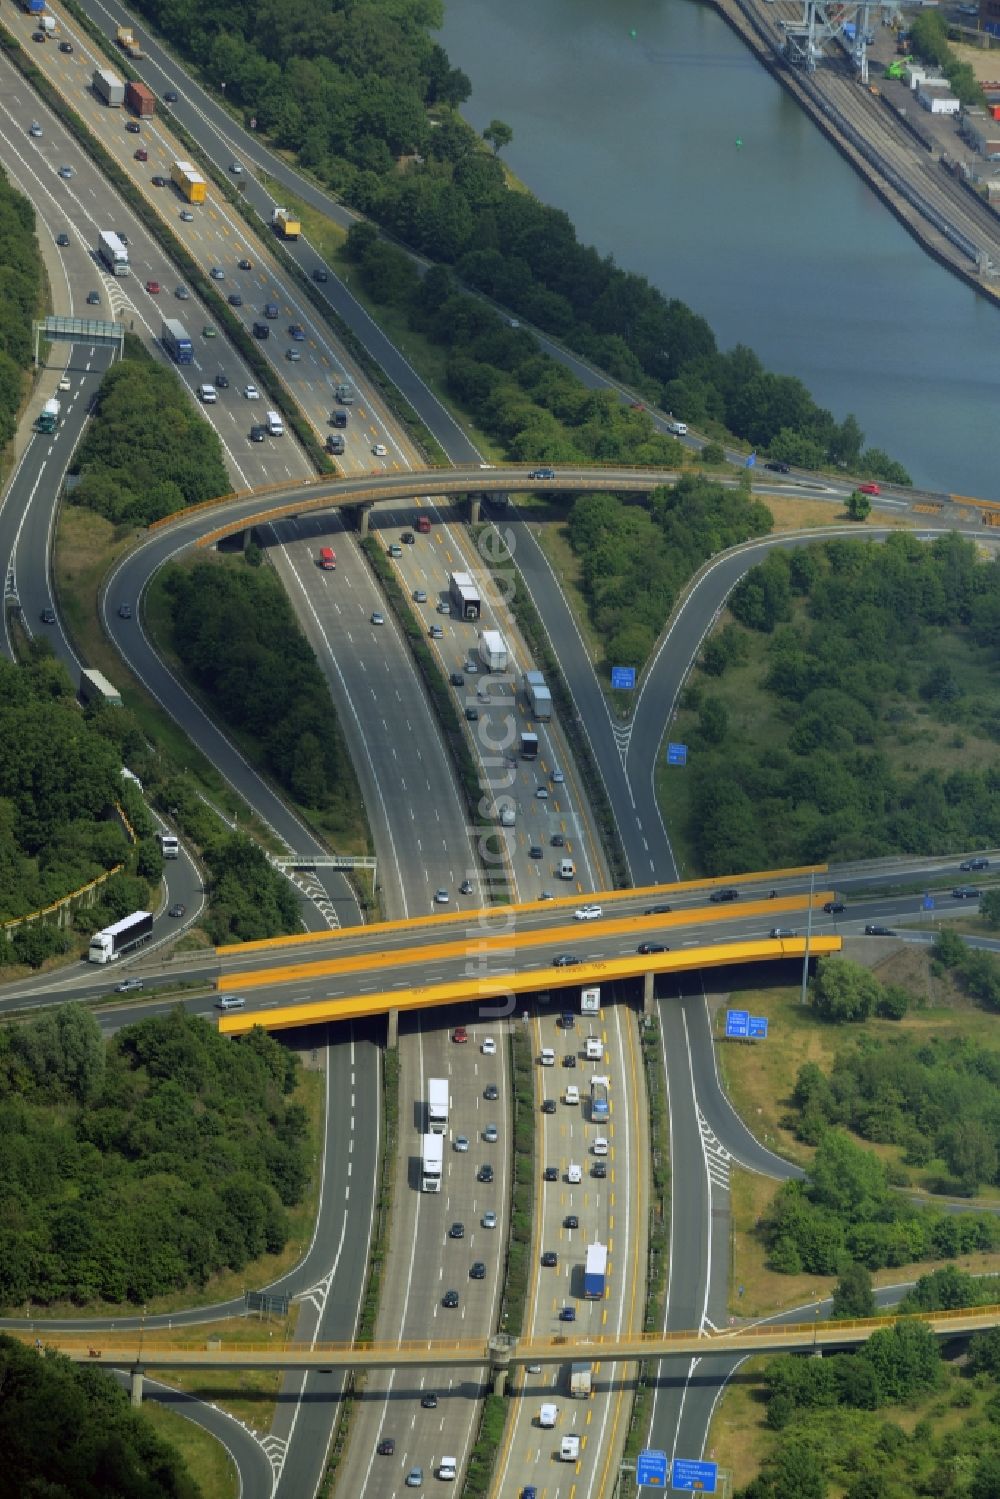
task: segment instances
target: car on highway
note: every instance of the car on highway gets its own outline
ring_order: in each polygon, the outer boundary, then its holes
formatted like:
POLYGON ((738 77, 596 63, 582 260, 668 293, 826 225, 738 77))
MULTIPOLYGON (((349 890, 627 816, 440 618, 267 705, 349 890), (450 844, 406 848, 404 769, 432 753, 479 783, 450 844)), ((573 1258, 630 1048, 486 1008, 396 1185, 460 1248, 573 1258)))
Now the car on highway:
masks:
POLYGON ((453 1043, 458 1044, 466 1044, 469 1038, 466 1026, 457 1026, 454 1030, 452 1036, 453 1043))
POLYGON ((565 1305, 559 1309, 558 1320, 562 1322, 574 1322, 576 1319, 576 1312, 575 1307, 569 1305, 565 1305))
POLYGON ((438 1479, 442 1481, 454 1481, 457 1476, 457 1459, 451 1456, 443 1456, 438 1466, 437 1475, 438 1479))
POLYGON ((491 1083, 487 1085, 484 1091, 484 1099, 488 1101, 496 1101, 499 1097, 499 1091, 496 1084, 491 1083))
POLYGON ((450 900, 450 895, 446 888, 440 888, 435 891, 434 900, 435 904, 448 904, 450 900))
POLYGON ((565 1216, 563 1223, 563 1227, 567 1229, 579 1229, 579 1219, 577 1214, 572 1213, 565 1216))
POLYGON ((413 1467, 407 1473, 405 1480, 405 1487, 416 1488, 421 1487, 423 1483, 423 1471, 421 1467, 413 1467))
POLYGON ((374 626, 384 626, 384 617, 380 611, 374 610, 370 616, 370 623, 374 626))
POLYGON ((565 1105, 570 1106, 579 1106, 580 1100, 580 1091, 577 1085, 571 1084, 566 1087, 563 1100, 565 1105))
POLYGON ((382 443, 374 443, 372 446, 372 454, 377 457, 387 457, 387 447, 382 443))
POLYGON ((459 672, 451 672, 449 676, 450 685, 457 687, 460 687, 464 686, 464 676, 459 672))
POLYGON ((421 1407, 425 1409, 436 1409, 438 1405, 438 1395, 434 1392, 425 1392, 421 1398, 421 1407))
POLYGON ((547 800, 549 795, 548 788, 541 786, 536 789, 535 795, 536 799, 543 800, 547 800))
POLYGON ((313 280, 318 283, 327 283, 329 278, 326 269, 318 267, 313 270, 312 275, 313 280))
POLYGON ((141 127, 138 121, 130 120, 126 124, 126 132, 129 133, 136 134, 141 133, 141 127))
POLYGON ((664 903, 645 909, 644 915, 667 914, 671 912, 671 906, 664 903))
POLYGON ((161 174, 152 175, 151 182, 152 185, 158 188, 164 188, 167 184, 167 179, 161 174))
POLYGON ((305 338, 305 332, 302 326, 294 323, 288 326, 288 333, 291 338, 296 341, 303 341, 305 338))
POLYGON ((461 882, 459 889, 459 893, 463 895, 471 894, 473 890, 472 881, 467 878, 461 882))
POLYGON ((486 1276, 486 1266, 484 1262, 480 1261, 474 1261, 470 1268, 470 1279, 477 1280, 484 1280, 486 1276))
POLYGON ((966 872, 979 871, 984 870, 990 867, 990 859, 983 857, 975 857, 964 861, 960 865, 960 872, 966 872))
POLYGON ((387 550, 387 555, 392 558, 399 559, 402 557, 402 550, 398 543, 391 543, 387 550))
POLYGON ((554 769, 551 776, 552 784, 564 784, 565 780, 565 775, 560 769, 554 769))
POLYGON ((244 257, 238 260, 237 264, 239 269, 246 271, 252 270, 252 263, 249 259, 244 257))
POLYGON ((74 169, 68 165, 62 165, 59 169, 59 176, 67 180, 73 177, 74 173, 74 169))
POLYGON ((436 606, 436 610, 439 614, 450 615, 450 603, 441 599, 436 606))
POLYGON ((775 472, 786 474, 790 473, 790 466, 787 462, 779 461, 769 461, 764 464, 765 469, 775 472))
POLYGON ((214 384, 219 389, 228 389, 230 384, 228 377, 222 372, 218 372, 214 378, 214 384))
POLYGON ((558 1254, 554 1251, 544 1251, 541 1256, 541 1266, 547 1268, 553 1268, 557 1266, 558 1262, 558 1254))
POLYGON ((823 910, 826 914, 838 914, 844 912, 845 908, 845 902, 835 900, 824 903, 823 910))
POLYGON ((490 1230, 494 1230, 497 1226, 497 1213, 491 1210, 484 1213, 481 1220, 482 1228, 490 1230))
POLYGON ((233 175, 238 176, 243 174, 243 168, 238 162, 234 161, 229 164, 229 172, 233 175))
POLYGON ((383 1456, 393 1456, 395 1451, 395 1442, 393 1438, 389 1437, 384 1437, 379 1442, 377 1446, 377 1454, 383 1456))
POLYGON ((247 384, 243 389, 243 394, 246 399, 251 400, 261 400, 258 388, 252 384, 247 384))
POLYGON ((663 944, 652 942, 643 942, 637 946, 637 954, 644 955, 662 953, 670 949, 663 944))
POLYGON ((564 1055, 563 1057, 562 1064, 564 1068, 575 1068, 577 1065, 577 1059, 576 1054, 571 1052, 564 1055))
POLYGON ((565 846, 565 836, 561 833, 554 833, 551 837, 550 842, 550 846, 560 848, 565 846))
POLYGON ((182 285, 180 285, 175 288, 175 297, 179 300, 190 300, 190 294, 186 287, 182 285))
POLYGON ((251 427, 249 434, 250 441, 257 443, 263 443, 266 439, 268 434, 266 426, 256 424, 251 427))
MULTIPOLYGON (((537 1489, 535 1485, 522 1486, 520 1493, 520 1499, 537 1499, 537 1489)), ((530 1372, 536 1372, 532 1368, 530 1372)))
POLYGON ((176 103, 178 100, 178 95, 175 91, 169 90, 164 93, 163 98, 165 103, 172 104, 176 103))
POLYGON ((214 339, 217 335, 217 331, 212 325, 203 325, 202 334, 205 339, 214 339))
POLYGON ((279 314, 279 309, 277 303, 269 302, 263 307, 264 316, 270 320, 278 319, 279 314))
POLYGON ((459 1305, 459 1295, 457 1291, 453 1289, 448 1289, 442 1298, 442 1306, 448 1309, 456 1309, 459 1305))
POLYGON ((37 43, 44 43, 47 39, 46 34, 44 30, 39 30, 32 33, 32 39, 37 43))
POLYGON ((71 388, 71 383, 70 379, 67 375, 63 375, 58 382, 58 390, 61 392, 69 391, 71 388))
POLYGON ((772 927, 770 931, 769 935, 772 940, 791 938, 796 935, 795 930, 779 927, 772 927))
POLYGON ((88 305, 100 305, 100 294, 95 290, 93 290, 88 293, 86 301, 88 305))
POLYGON ((146 292, 153 295, 158 295, 161 289, 159 281, 154 280, 147 280, 146 285, 146 292))
POLYGON ((56 621, 56 614, 53 608, 47 607, 41 611, 40 619, 43 624, 54 624, 56 621))
POLYGON ((290 362, 301 362, 301 354, 299 350, 291 348, 286 350, 285 355, 286 360, 290 362))
POLYGON ((465 717, 468 722, 477 722, 479 718, 479 714, 478 710, 475 706, 471 705, 465 708, 465 717))
POLYGON ((410 545, 415 545, 415 536, 413 532, 409 530, 402 533, 400 538, 403 544, 410 545))
POLYGON ((485 1036, 481 1045, 482 1054, 488 1056, 492 1056, 496 1054, 496 1042, 494 1037, 490 1036, 485 1036))
POLYGON ((120 993, 129 993, 142 991, 144 987, 144 980, 137 978, 128 978, 115 985, 115 992, 120 993))
POLYGON ((480 1166, 477 1175, 477 1179, 480 1183, 489 1184, 493 1182, 494 1178, 494 1171, 492 1165, 485 1163, 480 1166))
POLYGON ((540 1111, 544 1114, 551 1115, 556 1113, 556 1105, 555 1100, 546 1098, 542 1102, 540 1111))
POLYGON ((966 885, 961 885, 953 888, 951 893, 953 898, 958 900, 969 899, 976 899, 980 898, 982 891, 977 887, 966 885))
POLYGON ((425 590, 421 588, 416 588, 413 592, 412 596, 414 601, 420 603, 427 603, 427 594, 425 590))
POLYGON ((880 487, 877 483, 871 482, 864 482, 857 486, 858 492, 864 494, 874 496, 879 496, 881 492, 880 487))
POLYGON ((231 292, 227 298, 228 304, 234 307, 241 307, 243 304, 243 299, 241 293, 237 292, 231 292))
POLYGON ((186 913, 186 904, 178 902, 169 907, 168 916, 175 919, 183 918, 186 913))
POLYGON ((460 1135, 454 1138, 453 1145, 454 1150, 461 1153, 468 1152, 470 1143, 468 1137, 464 1135, 460 1135))
POLYGON ((57 237, 56 242, 59 247, 67 247, 70 243, 70 238, 68 234, 62 231, 57 237))
POLYGON ((667 423, 667 428, 670 433, 676 436, 687 435, 688 431, 687 423, 679 420, 672 420, 667 423))
POLYGON ((896 934, 893 930, 886 926, 881 924, 867 924, 865 927, 865 935, 880 936, 895 936, 896 934))
POLYGON ((581 958, 574 954, 560 954, 554 959, 553 966, 560 967, 576 966, 582 962, 581 958))
POLYGON ((607 1176, 607 1167, 605 1161, 595 1161, 591 1166, 590 1173, 591 1177, 597 1179, 605 1179, 607 1176))
POLYGON ((488 1143, 496 1143, 499 1139, 497 1126, 493 1124, 488 1124, 483 1131, 483 1139, 488 1143))
POLYGON ((43 132, 42 127, 39 122, 33 121, 30 126, 28 132, 31 137, 38 138, 42 137, 43 132))
POLYGON ((67 41, 63 41, 60 45, 59 49, 61 53, 68 55, 73 54, 74 49, 72 44, 67 41))
POLYGON ((465 1231, 464 1224, 459 1221, 455 1221, 451 1225, 448 1231, 448 1237, 456 1240, 464 1238, 465 1231))
POLYGON ((539 861, 543 859, 545 853, 541 845, 531 845, 529 849, 529 856, 532 860, 539 861))
POLYGON ((546 466, 529 471, 528 478, 532 480, 551 480, 555 478, 555 470, 546 466))
POLYGON ((550 1183, 558 1181, 559 1177, 558 1168, 554 1166, 545 1166, 543 1173, 543 1180, 550 1183))
POLYGON ((186 209, 182 209, 179 216, 182 222, 193 222, 194 216, 190 210, 186 209))
POLYGON ((710 896, 710 903, 725 903, 737 900, 739 897, 739 893, 737 889, 731 887, 715 889, 710 896))
POLYGON ((118 617, 125 620, 131 619, 132 615, 132 607, 127 603, 121 603, 118 608, 118 617))
POLYGON ((596 904, 590 904, 577 908, 574 912, 574 920, 581 922, 595 920, 601 918, 603 914, 603 910, 601 906, 596 904))

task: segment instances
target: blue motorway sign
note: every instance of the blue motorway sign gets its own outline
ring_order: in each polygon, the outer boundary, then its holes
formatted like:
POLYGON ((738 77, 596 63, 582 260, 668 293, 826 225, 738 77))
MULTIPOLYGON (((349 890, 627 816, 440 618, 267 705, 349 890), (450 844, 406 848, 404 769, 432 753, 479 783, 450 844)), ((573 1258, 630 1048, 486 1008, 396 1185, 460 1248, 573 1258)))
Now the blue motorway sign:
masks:
POLYGON ((726 1025, 725 1034, 727 1038, 745 1038, 749 1035, 750 1021, 749 1012, 741 1010, 726 1010, 726 1025))
POLYGON ((672 742, 668 742, 667 753, 667 763, 670 765, 679 765, 684 766, 687 762, 687 746, 679 743, 672 742))
POLYGON ((768 1019, 765 1017, 759 1017, 749 1016, 749 1037, 753 1039, 766 1039, 768 1032, 768 1019))
POLYGON ((923 897, 922 904, 922 909, 929 911, 935 909, 935 899, 928 893, 923 897))
POLYGON ((635 686, 636 673, 635 668, 620 666, 612 667, 611 678, 612 688, 624 690, 633 690, 635 686))
POLYGON ((745 468, 752 468, 756 466, 756 453, 754 451, 745 459, 745 468))
POLYGON ((666 1488, 668 1460, 666 1452, 647 1449, 638 1454, 636 1466, 636 1483, 639 1487, 644 1486, 666 1488))
POLYGON ((675 1458, 672 1465, 671 1485, 674 1490, 704 1493, 716 1493, 718 1465, 714 1463, 679 1459, 675 1458))

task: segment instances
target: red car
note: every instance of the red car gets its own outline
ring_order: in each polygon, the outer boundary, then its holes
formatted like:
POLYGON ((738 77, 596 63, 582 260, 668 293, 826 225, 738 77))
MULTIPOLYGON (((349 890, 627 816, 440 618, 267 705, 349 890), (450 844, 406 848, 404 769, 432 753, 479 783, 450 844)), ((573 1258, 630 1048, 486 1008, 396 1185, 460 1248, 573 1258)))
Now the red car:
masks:
POLYGON ((466 1027, 462 1026, 457 1026, 454 1031, 452 1038, 453 1042, 457 1044, 466 1044, 468 1041, 468 1035, 466 1027))
POLYGON ((143 147, 138 147, 134 153, 134 160, 141 162, 148 162, 148 153, 147 149, 143 147))
POLYGON ((879 484, 872 482, 861 483, 857 487, 859 492, 868 495, 879 496, 881 491, 879 484))
POLYGON ((148 280, 146 284, 146 289, 149 294, 159 294, 161 288, 157 280, 148 280))

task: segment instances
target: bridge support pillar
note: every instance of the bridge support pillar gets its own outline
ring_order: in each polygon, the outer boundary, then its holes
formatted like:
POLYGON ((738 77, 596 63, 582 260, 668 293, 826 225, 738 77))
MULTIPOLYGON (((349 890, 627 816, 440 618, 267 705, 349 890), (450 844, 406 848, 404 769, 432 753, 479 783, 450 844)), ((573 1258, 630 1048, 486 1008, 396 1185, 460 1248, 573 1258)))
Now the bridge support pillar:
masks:
POLYGON ((143 1368, 137 1365, 133 1367, 130 1373, 130 1402, 133 1407, 137 1408, 141 1406, 143 1393, 143 1368))
POLYGON ((644 975, 643 1004, 643 1017, 655 1018, 656 1013, 655 1006, 654 981, 655 976, 652 971, 647 971, 644 975))
POLYGON ((510 1368, 510 1361, 516 1341, 510 1334, 500 1333, 490 1337, 488 1345, 490 1353, 490 1372, 492 1392, 500 1396, 504 1395, 510 1368))
POLYGON ((387 1032, 386 1045, 388 1050, 395 1050, 398 1045, 398 1031, 399 1011, 395 1007, 389 1010, 387 1018, 387 1032))
POLYGON ((363 536, 369 534, 369 514, 371 507, 370 505, 359 505, 356 510, 357 520, 357 530, 359 534, 363 536))
POLYGON ((469 519, 471 524, 478 524, 481 519, 481 495, 478 493, 470 493, 469 498, 469 504, 470 512, 469 519))

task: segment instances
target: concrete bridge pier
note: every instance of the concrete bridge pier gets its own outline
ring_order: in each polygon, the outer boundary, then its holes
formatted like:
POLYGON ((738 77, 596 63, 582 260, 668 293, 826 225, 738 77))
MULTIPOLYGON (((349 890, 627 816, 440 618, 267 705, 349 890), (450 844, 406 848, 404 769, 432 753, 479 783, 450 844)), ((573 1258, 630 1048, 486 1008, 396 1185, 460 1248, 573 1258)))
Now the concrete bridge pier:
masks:
POLYGON ((361 504, 356 507, 356 518, 357 530, 360 535, 364 536, 369 533, 369 515, 372 505, 370 504, 361 504))
POLYGON ((492 1392, 500 1397, 504 1395, 509 1374, 510 1360, 517 1341, 509 1334, 499 1333, 490 1337, 488 1344, 490 1356, 490 1375, 492 1392))
POLYGON ((644 975, 643 1000, 643 1017, 655 1018, 656 1014, 654 987, 655 974, 651 971, 647 971, 644 975))
POLYGON ((130 1402, 132 1407, 138 1408, 142 1405, 143 1389, 143 1380, 144 1372, 142 1366, 136 1365, 130 1370, 130 1402))
POLYGON ((480 493, 476 492, 469 493, 469 518, 470 524, 478 524, 481 519, 481 505, 482 497, 480 493))

